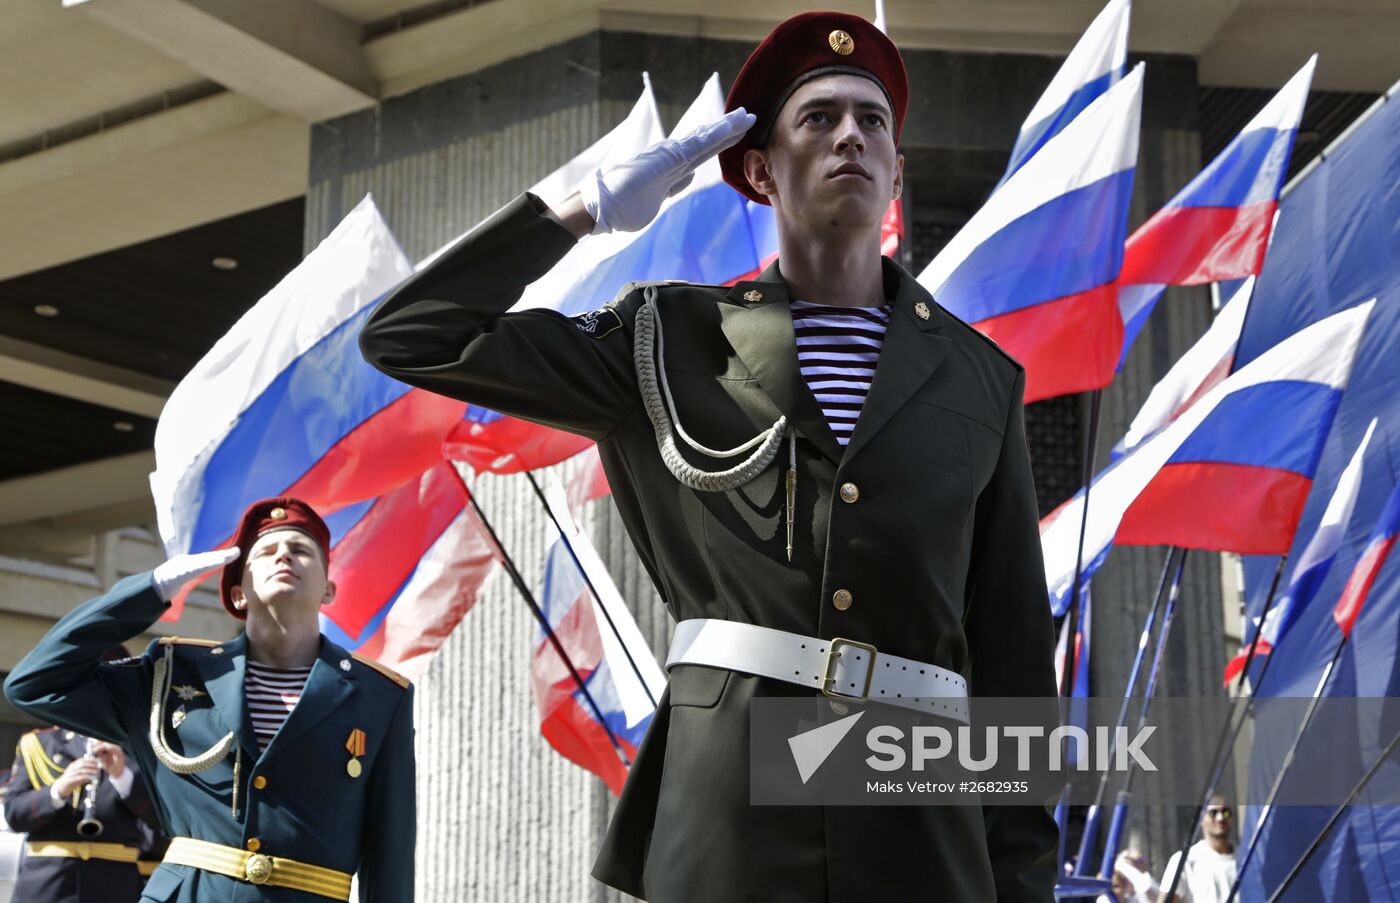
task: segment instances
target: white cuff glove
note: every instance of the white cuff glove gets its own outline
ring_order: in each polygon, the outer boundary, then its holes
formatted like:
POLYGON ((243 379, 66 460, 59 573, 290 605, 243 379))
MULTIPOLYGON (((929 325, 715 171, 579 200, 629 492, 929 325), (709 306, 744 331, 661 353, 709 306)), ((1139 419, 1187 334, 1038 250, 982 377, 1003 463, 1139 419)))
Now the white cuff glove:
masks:
POLYGON ((152 575, 154 587, 160 598, 167 602, 171 601, 183 585, 193 578, 214 569, 223 567, 237 559, 241 553, 238 548, 226 548, 201 553, 177 555, 155 568, 152 575))
POLYGON ((610 168, 605 172, 600 169, 580 186, 581 199, 586 210, 596 222, 592 234, 604 234, 613 231, 635 232, 647 226, 656 216, 663 202, 689 185, 698 166, 706 160, 738 142, 755 121, 756 117, 739 107, 717 121, 702 126, 678 139, 664 139, 631 159, 610 168))

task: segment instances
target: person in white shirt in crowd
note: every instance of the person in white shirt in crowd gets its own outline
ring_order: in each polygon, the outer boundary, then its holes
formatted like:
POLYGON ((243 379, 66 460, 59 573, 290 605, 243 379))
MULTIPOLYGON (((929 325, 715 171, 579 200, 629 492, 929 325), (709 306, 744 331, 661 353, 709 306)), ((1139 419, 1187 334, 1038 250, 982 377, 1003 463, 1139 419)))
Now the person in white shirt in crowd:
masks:
MULTIPOLYGON (((1231 838, 1233 826, 1233 809, 1222 795, 1216 794, 1209 799, 1201 824, 1202 839, 1191 846, 1187 852, 1185 868, 1172 899, 1163 903, 1225 903, 1236 877, 1237 869, 1234 845, 1231 838)), ((1178 851, 1169 860, 1159 883, 1163 893, 1170 887, 1181 859, 1178 851)))

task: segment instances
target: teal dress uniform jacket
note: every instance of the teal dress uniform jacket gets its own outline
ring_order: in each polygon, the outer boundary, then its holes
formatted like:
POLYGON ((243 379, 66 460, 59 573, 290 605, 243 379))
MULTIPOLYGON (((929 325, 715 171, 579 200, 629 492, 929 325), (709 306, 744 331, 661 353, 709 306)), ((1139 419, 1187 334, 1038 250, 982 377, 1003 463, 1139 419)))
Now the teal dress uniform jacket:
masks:
MULTIPOLYGON (((243 634, 223 644, 176 643, 164 735, 173 753, 197 756, 233 730, 242 753, 234 816, 235 753, 207 771, 178 775, 157 762, 148 740, 154 663, 166 648, 154 642, 145 655, 119 663, 100 663, 101 652, 148 629, 169 606, 155 593, 149 572, 123 579, 108 594, 80 605, 61 620, 6 678, 5 693, 15 705, 37 718, 120 744, 136 759, 146 779, 166 833, 246 849, 254 838, 259 852, 349 873, 358 871, 361 903, 406 903, 414 894, 415 778, 411 687, 406 688, 324 638, 299 702, 269 746, 260 754, 245 702, 246 638, 243 634), (356 728, 365 732, 365 750, 358 779, 347 774, 347 739, 356 728)), ((256 885, 188 867, 163 863, 149 879, 143 901, 325 903, 326 898, 296 890, 256 885)))
MULTIPOLYGON (((717 449, 739 445, 786 414, 798 430, 795 550, 787 560, 782 469, 775 464, 742 488, 720 492, 693 491, 680 484, 664 465, 633 374, 632 329, 644 292, 634 284, 605 310, 572 319, 546 309, 506 313, 528 284, 545 274, 576 242, 535 197, 524 194, 383 300, 361 333, 361 349, 375 367, 410 384, 596 440, 620 516, 673 618, 722 618, 827 638, 843 636, 962 673, 978 696, 1054 696, 1052 635, 1022 412, 1023 370, 1014 360, 937 305, 907 272, 885 261, 886 294, 894 306, 873 385, 848 446, 841 448, 799 372, 786 286, 777 267, 734 287, 660 283, 656 305, 666 336, 664 363, 681 423, 698 442, 717 449), (852 503, 837 494, 845 482, 859 489, 852 503), (832 603, 838 589, 852 594, 844 611, 832 603)), ((593 875, 652 903, 687 901, 1049 901, 1054 877, 1055 827, 1044 807, 758 807, 748 804, 748 702, 755 697, 803 695, 796 686, 739 673, 684 665, 676 670, 631 771, 593 875)))

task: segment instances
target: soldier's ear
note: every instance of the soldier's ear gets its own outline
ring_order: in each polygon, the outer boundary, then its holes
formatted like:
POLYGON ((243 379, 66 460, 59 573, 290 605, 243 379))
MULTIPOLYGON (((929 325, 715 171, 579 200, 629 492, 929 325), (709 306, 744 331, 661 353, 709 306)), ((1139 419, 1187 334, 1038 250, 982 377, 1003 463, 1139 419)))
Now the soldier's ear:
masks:
POLYGON ((902 195, 904 156, 901 154, 897 156, 894 177, 892 200, 898 200, 902 195))
POLYGON ((246 598, 241 586, 236 585, 230 588, 230 599, 235 609, 240 610, 246 610, 247 604, 246 598))
POLYGON ((745 176, 754 190, 765 196, 771 196, 777 193, 766 152, 758 149, 749 149, 744 153, 743 166, 745 176))
POLYGON ((325 606, 332 603, 336 594, 336 584, 332 581, 327 581, 326 589, 320 605, 325 606))

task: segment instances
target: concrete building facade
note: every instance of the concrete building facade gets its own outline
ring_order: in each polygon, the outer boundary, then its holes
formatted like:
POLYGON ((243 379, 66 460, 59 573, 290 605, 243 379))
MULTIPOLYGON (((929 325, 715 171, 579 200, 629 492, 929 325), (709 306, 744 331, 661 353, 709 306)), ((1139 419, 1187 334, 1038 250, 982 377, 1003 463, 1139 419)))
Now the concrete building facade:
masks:
MULTIPOLYGON (((159 318, 114 290, 110 302, 133 322, 127 359, 99 342, 77 346, 57 332, 87 287, 75 275, 140 242, 166 253, 176 237, 283 204, 293 222, 292 252, 310 250, 368 192, 411 258, 418 259, 467 229, 606 132, 628 112, 649 72, 668 129, 713 71, 727 87, 758 37, 803 3, 751 10, 746 4, 524 0, 413 3, 408 0, 269 0, 230 7, 205 0, 171 0, 164 15, 135 0, 88 0, 63 13, 46 0, 22 0, 10 14, 29 67, 0 63, 33 102, 0 108, 0 386, 39 425, 0 442, 0 670, 8 670, 58 616, 118 578, 162 560, 145 475, 154 467, 147 436, 176 378, 258 294, 250 287, 191 331, 189 356, 157 364, 159 318), (47 438, 59 455, 50 464, 19 461, 6 444, 47 438), (137 437, 128 444, 113 436, 79 455, 79 422, 137 437), (56 56, 93 80, 85 93, 57 86, 56 56), (55 276, 41 297, 36 279, 55 276)), ((419 900, 618 900, 587 875, 612 805, 601 782, 557 756, 539 736, 527 664, 537 629, 509 580, 497 572, 419 684, 419 900)), ((1325 10, 1284 0, 1138 0, 1132 50, 1148 63, 1140 154, 1130 221, 1136 226, 1174 194, 1314 49, 1326 50, 1314 99, 1311 152, 1395 77, 1386 41, 1400 15, 1383 1, 1349 0, 1325 10)), ((908 157, 905 264, 917 272, 976 210, 1000 176, 1018 126, 1099 4, 892 0, 886 11, 909 68, 913 96, 901 150, 908 157)), ((1233 566, 1213 554, 1190 558, 1161 692, 1173 696, 1217 694, 1236 593, 1233 566)), ((1204 289, 1170 289, 1104 400, 1097 460, 1117 441, 1154 383, 1210 323, 1211 299, 1204 289)), ((1094 584, 1094 695, 1119 694, 1162 561, 1163 549, 1119 549, 1094 584)), ((1027 412, 1042 507, 1046 512, 1076 488, 1088 400, 1068 397, 1033 405, 1027 412)), ((659 659, 669 642, 670 622, 608 501, 591 502, 586 525, 659 659)), ((527 582, 539 586, 545 517, 524 478, 477 476, 472 487, 527 582)), ((1130 835, 1159 868, 1179 839, 1186 812, 1140 799, 1130 835)), ((233 631, 214 598, 196 596, 181 622, 154 630, 220 638, 233 631)), ((25 727, 16 713, 0 711, 0 745, 25 727)), ((103 273, 148 274, 119 257, 103 273)))

